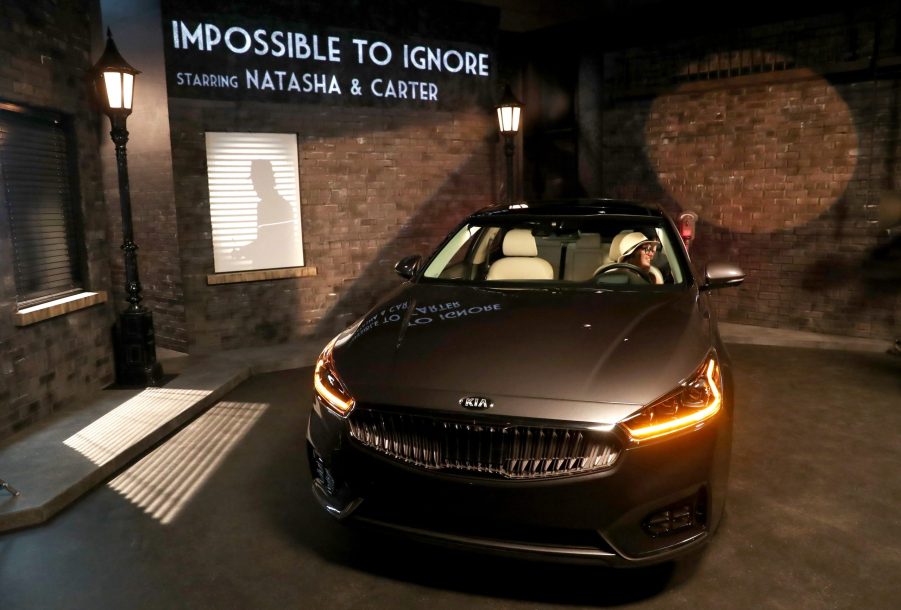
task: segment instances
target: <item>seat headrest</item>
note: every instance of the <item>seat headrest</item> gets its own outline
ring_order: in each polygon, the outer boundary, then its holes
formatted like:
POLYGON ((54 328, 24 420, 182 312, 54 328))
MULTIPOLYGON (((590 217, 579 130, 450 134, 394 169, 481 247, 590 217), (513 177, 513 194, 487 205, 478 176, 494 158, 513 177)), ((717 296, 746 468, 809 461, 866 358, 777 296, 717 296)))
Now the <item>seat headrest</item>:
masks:
POLYGON ((502 246, 503 255, 510 257, 535 257, 538 253, 536 242, 530 230, 526 229, 512 229, 506 233, 502 246))

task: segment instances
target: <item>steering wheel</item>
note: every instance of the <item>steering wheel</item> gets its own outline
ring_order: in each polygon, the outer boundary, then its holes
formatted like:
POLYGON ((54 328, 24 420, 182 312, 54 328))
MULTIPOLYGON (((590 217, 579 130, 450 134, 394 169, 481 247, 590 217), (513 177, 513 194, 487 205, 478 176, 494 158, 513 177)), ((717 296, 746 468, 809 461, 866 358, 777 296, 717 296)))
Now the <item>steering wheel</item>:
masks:
POLYGON ((595 273, 595 280, 597 283, 599 276, 621 269, 637 276, 646 283, 651 284, 652 282, 648 274, 641 268, 635 265, 628 263, 621 262, 617 263, 614 263, 600 267, 595 273))

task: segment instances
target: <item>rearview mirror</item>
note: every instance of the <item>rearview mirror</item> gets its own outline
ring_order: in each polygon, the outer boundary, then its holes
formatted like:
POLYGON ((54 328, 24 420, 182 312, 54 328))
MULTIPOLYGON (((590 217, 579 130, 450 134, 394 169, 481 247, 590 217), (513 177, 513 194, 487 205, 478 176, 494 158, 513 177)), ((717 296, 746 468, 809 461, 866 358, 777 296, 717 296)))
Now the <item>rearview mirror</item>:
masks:
POLYGON ((704 277, 704 283, 700 286, 701 290, 706 290, 740 285, 745 278, 744 272, 737 266, 733 264, 724 262, 710 262, 705 266, 704 277))
POLYGON ((403 258, 397 262, 394 268, 397 274, 406 279, 412 279, 412 278, 418 270, 422 260, 421 255, 413 255, 403 258))

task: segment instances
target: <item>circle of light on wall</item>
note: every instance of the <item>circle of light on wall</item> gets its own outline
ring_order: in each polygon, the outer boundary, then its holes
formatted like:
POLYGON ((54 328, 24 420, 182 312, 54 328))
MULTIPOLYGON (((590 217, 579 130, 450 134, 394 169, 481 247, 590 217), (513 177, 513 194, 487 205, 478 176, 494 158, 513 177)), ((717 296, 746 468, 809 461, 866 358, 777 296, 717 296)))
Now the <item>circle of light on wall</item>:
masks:
MULTIPOLYGON (((653 100, 645 128, 646 151, 660 183, 683 209, 695 210, 705 221, 740 232, 767 233, 803 225, 818 217, 842 197, 856 169, 859 143, 853 117, 841 95, 822 77, 809 69, 795 69, 791 82, 749 82, 740 86, 731 78, 728 89, 690 83, 653 100)), ((708 65, 716 62, 708 58, 708 65)))

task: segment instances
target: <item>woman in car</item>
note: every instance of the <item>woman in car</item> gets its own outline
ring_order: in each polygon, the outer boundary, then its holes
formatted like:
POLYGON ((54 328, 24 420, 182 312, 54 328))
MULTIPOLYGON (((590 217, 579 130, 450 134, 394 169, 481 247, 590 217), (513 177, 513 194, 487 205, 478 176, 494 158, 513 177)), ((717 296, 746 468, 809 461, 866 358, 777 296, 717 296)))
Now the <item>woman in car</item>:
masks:
POLYGON ((617 262, 629 264, 637 268, 643 278, 652 284, 663 284, 663 275, 651 264, 660 247, 660 242, 649 238, 641 232, 632 232, 625 236, 620 243, 620 249, 621 255, 617 262))

